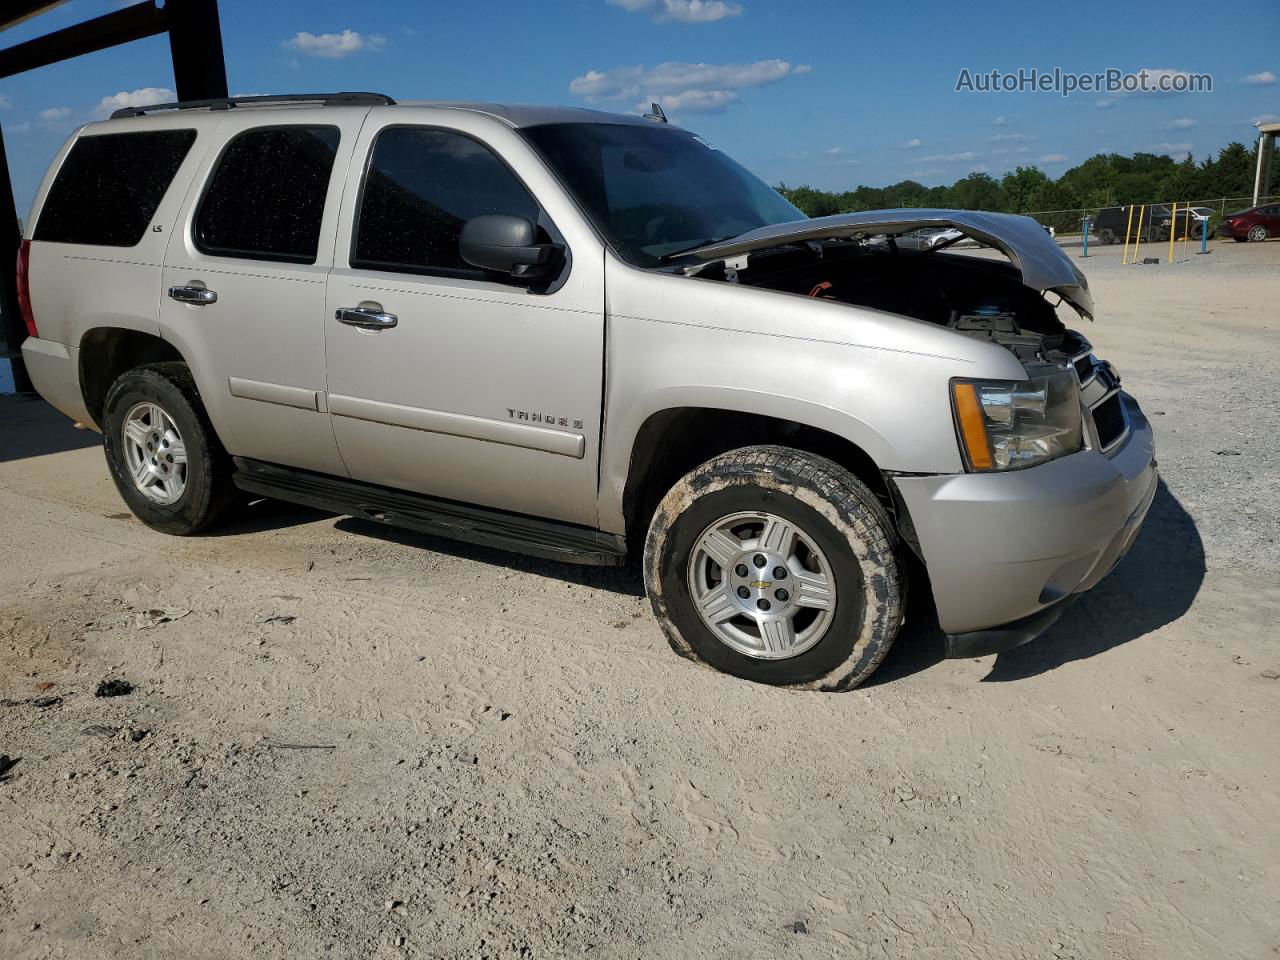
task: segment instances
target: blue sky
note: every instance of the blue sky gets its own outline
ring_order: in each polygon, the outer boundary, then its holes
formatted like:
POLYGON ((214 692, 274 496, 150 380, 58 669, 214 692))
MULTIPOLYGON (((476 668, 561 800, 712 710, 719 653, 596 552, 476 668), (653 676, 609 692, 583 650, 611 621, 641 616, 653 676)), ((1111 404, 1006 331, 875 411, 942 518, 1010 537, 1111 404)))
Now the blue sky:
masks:
MULTIPOLYGON (((657 96, 675 121, 699 132, 769 180, 835 189, 907 179, 946 184, 974 169, 998 175, 1019 164, 1035 164, 1053 175, 1099 151, 1144 151, 1201 156, 1233 139, 1249 142, 1257 118, 1280 119, 1280 5, 1274 0, 1238 0, 1228 5, 1181 0, 1158 3, 1072 2, 952 2, 877 3, 845 0, 491 0, 487 2, 220 0, 231 91, 249 93, 339 89, 376 90, 401 98, 481 99, 586 105, 626 112, 657 96), (960 73, 1056 67, 1084 74, 1111 68, 1185 71, 1212 75, 1211 94, 965 93, 954 90, 960 73)), ((156 37, 0 82, 0 111, 20 213, 24 215, 49 159, 72 129, 120 104, 170 96, 173 81, 166 40, 156 37)), ((125 5, 112 0, 75 0, 0 35, 3 47, 125 5)))

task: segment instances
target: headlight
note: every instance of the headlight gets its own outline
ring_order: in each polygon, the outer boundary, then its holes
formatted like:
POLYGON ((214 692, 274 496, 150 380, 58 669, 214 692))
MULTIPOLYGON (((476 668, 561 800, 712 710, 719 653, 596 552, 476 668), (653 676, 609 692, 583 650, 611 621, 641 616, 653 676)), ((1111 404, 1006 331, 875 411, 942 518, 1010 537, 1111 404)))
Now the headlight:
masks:
POLYGON ((1083 443, 1081 409, 1078 381, 1073 371, 1066 371, 1024 381, 953 380, 951 387, 957 433, 967 467, 974 471, 1010 470, 1033 466, 1081 450, 1083 443))

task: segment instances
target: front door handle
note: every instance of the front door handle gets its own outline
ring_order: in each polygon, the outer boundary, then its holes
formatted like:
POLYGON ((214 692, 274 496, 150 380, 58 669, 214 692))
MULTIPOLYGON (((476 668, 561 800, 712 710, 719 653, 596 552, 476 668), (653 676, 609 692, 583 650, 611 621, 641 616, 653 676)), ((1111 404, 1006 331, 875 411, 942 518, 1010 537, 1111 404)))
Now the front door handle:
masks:
POLYGON ((198 305, 207 305, 217 302, 217 292, 202 286, 188 285, 170 287, 167 294, 170 298, 180 302, 198 305))
POLYGON ((399 323, 396 315, 384 312, 380 305, 362 306, 339 308, 335 311, 335 318, 342 323, 360 328, 377 330, 393 328, 399 323))

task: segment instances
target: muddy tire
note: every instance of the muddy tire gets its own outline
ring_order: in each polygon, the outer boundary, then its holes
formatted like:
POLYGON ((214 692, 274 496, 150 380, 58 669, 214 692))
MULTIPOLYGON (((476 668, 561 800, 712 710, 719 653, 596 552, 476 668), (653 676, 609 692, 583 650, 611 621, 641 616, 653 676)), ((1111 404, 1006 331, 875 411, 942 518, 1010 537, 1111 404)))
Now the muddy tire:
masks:
POLYGON ((106 397, 102 422, 104 450, 111 475, 121 496, 136 517, 155 530, 176 535, 196 534, 217 522, 236 499, 230 458, 222 447, 208 419, 187 365, 179 362, 165 362, 134 368, 121 375, 111 386, 106 397))
POLYGON ((878 499, 852 474, 827 458, 779 446, 755 446, 728 452, 692 470, 665 495, 648 526, 643 562, 645 583, 655 615, 677 653, 738 677, 762 683, 825 690, 848 689, 858 685, 875 670, 891 646, 902 620, 904 594, 892 520, 878 499))

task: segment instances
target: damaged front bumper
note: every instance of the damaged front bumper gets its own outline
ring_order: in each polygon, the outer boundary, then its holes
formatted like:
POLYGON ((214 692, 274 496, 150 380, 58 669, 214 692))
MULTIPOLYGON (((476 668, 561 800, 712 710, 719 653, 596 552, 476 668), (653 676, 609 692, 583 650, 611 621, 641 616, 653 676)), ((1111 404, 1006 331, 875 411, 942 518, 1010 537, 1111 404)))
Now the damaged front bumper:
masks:
POLYGON ((1135 539, 1157 491, 1158 481, 1151 427, 1132 397, 1121 393, 1131 427, 1123 443, 1105 455, 1090 449, 1024 471, 938 476, 894 476, 905 535, 915 543, 928 571, 940 625, 947 636, 947 656, 980 656, 1010 649, 1034 639, 1054 622, 1073 599, 1096 584, 1118 563, 1135 539))

